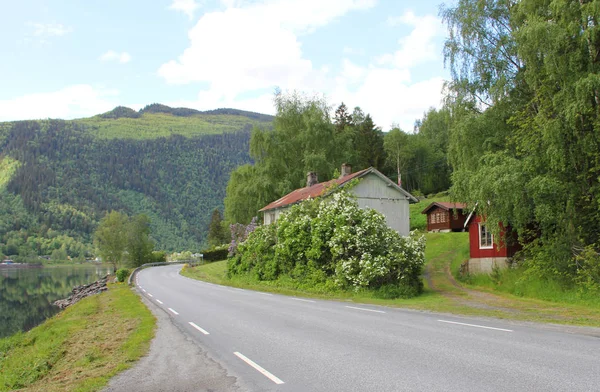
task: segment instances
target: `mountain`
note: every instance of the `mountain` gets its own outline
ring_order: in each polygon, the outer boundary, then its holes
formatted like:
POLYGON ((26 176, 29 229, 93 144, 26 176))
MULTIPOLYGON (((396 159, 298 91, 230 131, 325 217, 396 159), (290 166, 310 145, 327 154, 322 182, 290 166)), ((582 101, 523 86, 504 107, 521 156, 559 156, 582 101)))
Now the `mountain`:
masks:
POLYGON ((18 255, 22 258, 55 253, 81 258, 92 250, 92 234, 98 222, 106 212, 115 209, 131 214, 146 213, 152 220, 152 235, 157 243, 157 248, 172 251, 199 249, 204 242, 211 213, 216 208, 222 208, 226 185, 231 171, 239 166, 250 162, 248 147, 252 127, 270 128, 273 117, 266 115, 232 109, 219 109, 205 112, 156 104, 152 104, 138 111, 123 106, 93 117, 68 121, 51 119, 0 123, 0 250, 6 255, 18 255))

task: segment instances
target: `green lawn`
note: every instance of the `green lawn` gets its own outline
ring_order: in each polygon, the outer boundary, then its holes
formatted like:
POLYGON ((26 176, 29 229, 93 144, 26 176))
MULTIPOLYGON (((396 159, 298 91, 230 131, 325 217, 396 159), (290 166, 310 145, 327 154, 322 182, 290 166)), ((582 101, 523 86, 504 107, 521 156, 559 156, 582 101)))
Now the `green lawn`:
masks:
POLYGON ((102 294, 89 297, 68 308, 29 332, 17 334, 0 340, 0 391, 18 390, 33 391, 96 391, 102 389, 113 375, 128 368, 148 351, 150 342, 154 335, 155 320, 152 314, 142 303, 137 295, 125 284, 109 284, 109 291, 102 294))

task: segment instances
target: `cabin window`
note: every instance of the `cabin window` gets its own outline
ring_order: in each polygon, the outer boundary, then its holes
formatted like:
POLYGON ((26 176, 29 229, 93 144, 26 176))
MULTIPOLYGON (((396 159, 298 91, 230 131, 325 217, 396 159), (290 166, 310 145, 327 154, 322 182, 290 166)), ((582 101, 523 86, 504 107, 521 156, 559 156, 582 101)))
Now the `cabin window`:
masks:
POLYGON ((485 224, 479 224, 479 233, 480 245, 480 249, 489 249, 493 248, 493 236, 485 224))
POLYGON ((276 222, 275 221, 275 213, 273 212, 269 214, 270 219, 270 223, 276 222))

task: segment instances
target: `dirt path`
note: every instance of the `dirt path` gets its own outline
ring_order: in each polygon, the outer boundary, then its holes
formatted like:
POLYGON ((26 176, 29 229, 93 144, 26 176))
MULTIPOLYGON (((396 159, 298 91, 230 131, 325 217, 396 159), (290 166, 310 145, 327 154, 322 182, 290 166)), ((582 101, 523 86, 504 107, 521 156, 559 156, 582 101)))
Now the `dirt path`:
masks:
POLYGON ((424 278, 429 288, 446 299, 449 307, 453 309, 460 309, 460 313, 471 313, 511 319, 538 321, 565 324, 573 323, 578 324, 583 320, 584 324, 600 325, 600 311, 582 306, 552 303, 547 301, 517 297, 506 294, 497 294, 486 290, 467 287, 456 280, 451 271, 451 262, 458 253, 459 245, 453 247, 449 247, 441 253, 429 259, 425 269, 424 278))

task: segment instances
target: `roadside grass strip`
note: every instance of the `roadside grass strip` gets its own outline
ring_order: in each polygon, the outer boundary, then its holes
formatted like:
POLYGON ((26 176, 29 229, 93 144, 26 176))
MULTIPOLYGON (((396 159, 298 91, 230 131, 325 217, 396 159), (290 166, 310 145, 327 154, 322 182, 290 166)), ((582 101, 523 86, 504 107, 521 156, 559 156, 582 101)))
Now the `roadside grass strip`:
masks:
POLYGON ((280 379, 257 364, 253 361, 242 354, 238 352, 234 352, 235 355, 249 365, 269 379, 276 384, 284 384, 284 382, 280 379))
POLYGON ((473 324, 464 323, 452 321, 444 320, 438 320, 436 321, 440 322, 459 325, 473 327, 487 329, 500 331, 507 332, 514 332, 513 330, 500 328, 485 326, 473 324))
POLYGON ((191 326, 205 335, 209 335, 209 332, 208 332, 194 323, 195 322, 189 322, 189 323, 191 326))
POLYGON ((348 306, 344 306, 347 308, 358 310, 373 312, 380 313, 387 313, 384 311, 371 309, 358 307, 348 306))
POLYGON ((104 293, 88 297, 69 307, 28 332, 18 333, 8 338, 0 339, 0 391, 17 390, 40 391, 100 391, 114 375, 132 366, 139 358, 147 353, 155 328, 155 320, 152 314, 142 303, 139 297, 125 284, 108 284, 109 290, 104 293))

